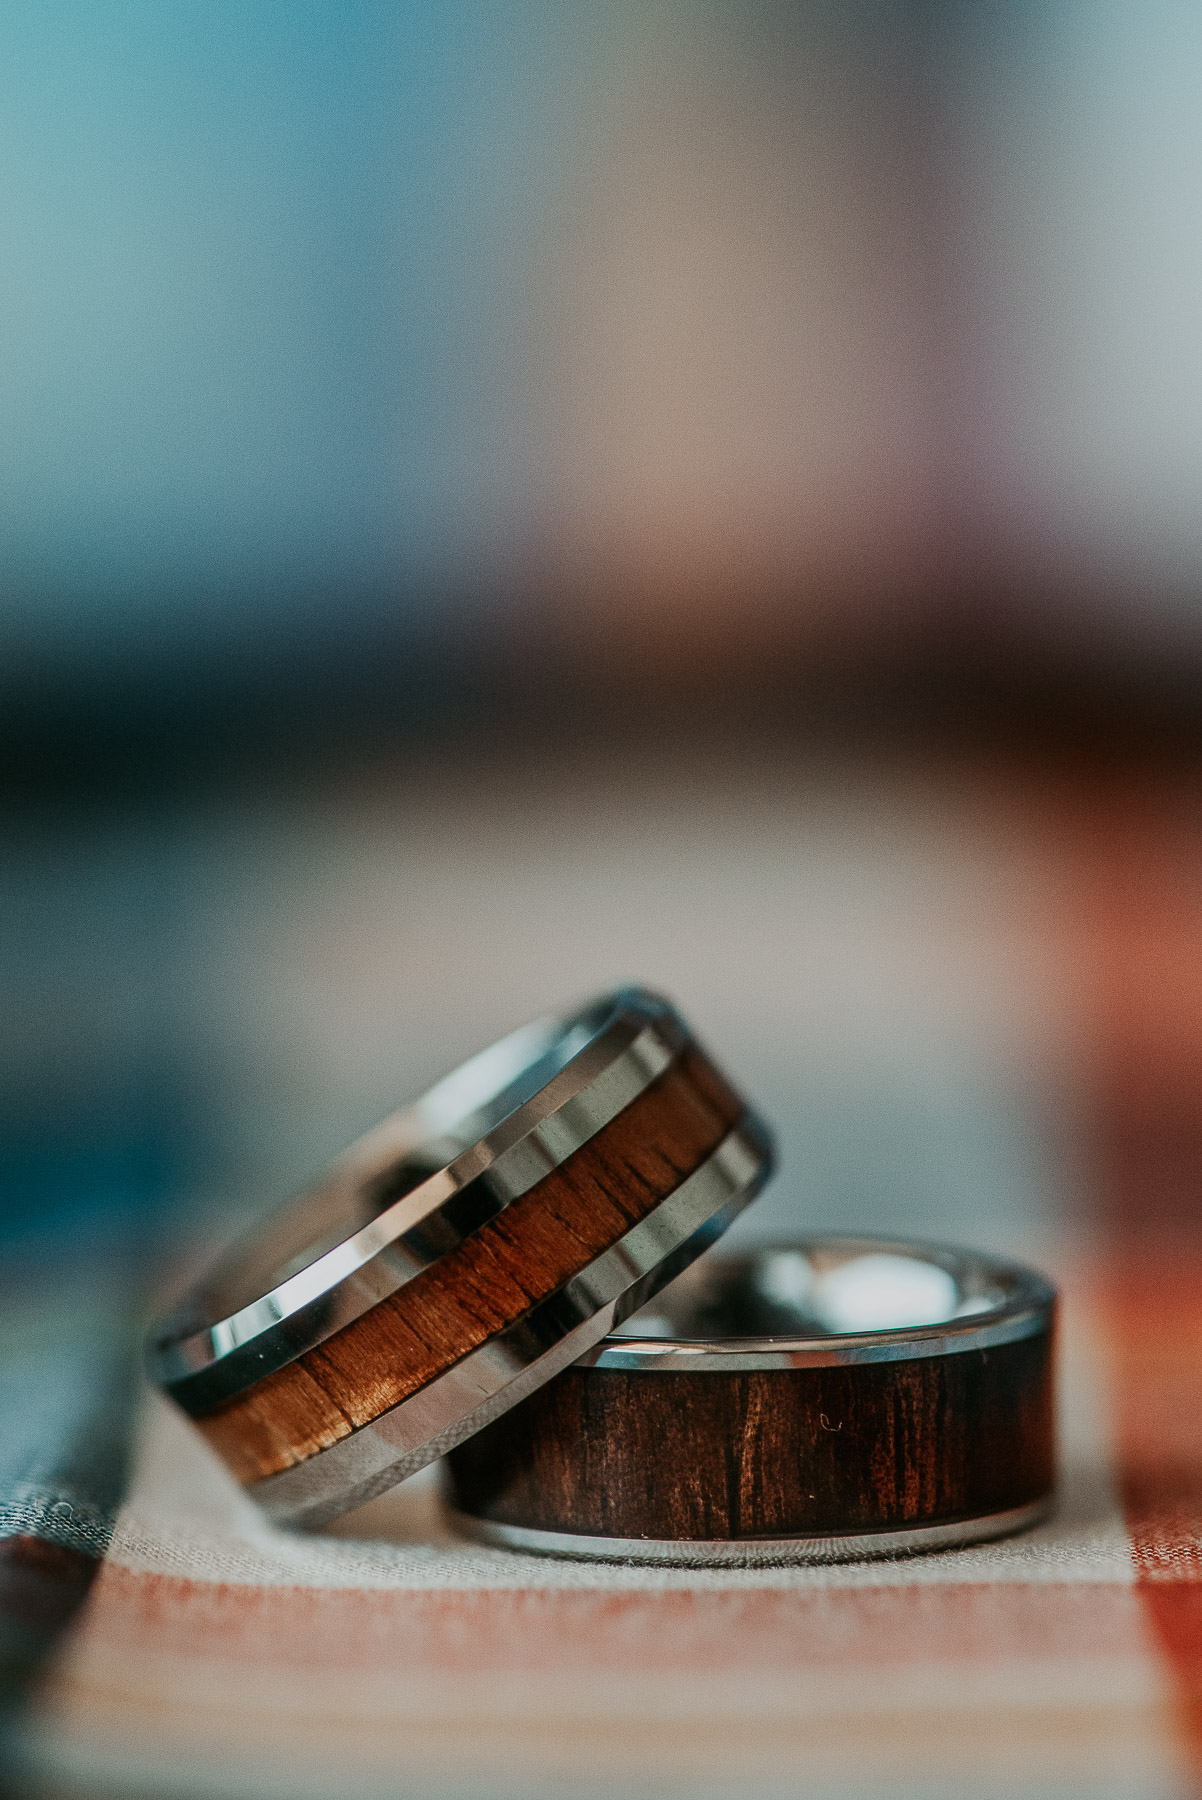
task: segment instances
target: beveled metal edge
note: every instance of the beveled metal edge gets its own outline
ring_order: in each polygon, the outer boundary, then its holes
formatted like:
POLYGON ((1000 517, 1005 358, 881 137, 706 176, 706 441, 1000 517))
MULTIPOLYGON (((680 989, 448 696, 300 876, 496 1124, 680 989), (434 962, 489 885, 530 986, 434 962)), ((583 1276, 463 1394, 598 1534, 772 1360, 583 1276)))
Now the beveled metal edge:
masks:
POLYGON ((529 1313, 377 1419, 292 1467, 245 1488, 277 1524, 316 1526, 359 1505, 438 1458, 523 1399, 569 1365, 699 1256, 752 1200, 771 1172, 774 1153, 771 1135, 754 1114, 746 1111, 707 1159, 646 1217, 529 1313))
POLYGON ((645 1539, 596 1536, 515 1526, 489 1521, 449 1508, 446 1513, 454 1527, 467 1538, 493 1547, 562 1558, 691 1567, 764 1567, 793 1563, 821 1564, 907 1555, 963 1546, 1008 1536, 1032 1527, 1049 1515, 1055 1500, 1050 1493, 1026 1505, 997 1514, 893 1530, 818 1537, 768 1537, 714 1540, 645 1539))
MULTIPOLYGON (((914 1241, 826 1233, 812 1235, 778 1248, 792 1251, 852 1247, 933 1261, 950 1272, 965 1268, 985 1274, 1007 1289, 1004 1299, 978 1312, 928 1326, 891 1328, 874 1332, 825 1334, 801 1337, 775 1336, 702 1339, 624 1336, 600 1343, 579 1360, 582 1366, 601 1370, 687 1373, 720 1375, 913 1360, 993 1348, 1044 1334, 1053 1328, 1057 1296, 1054 1287, 1033 1268, 978 1253, 914 1241)), ((768 1245, 739 1259, 749 1265, 780 1250, 768 1245)))
MULTIPOLYGON (((447 1211, 469 1182, 479 1184, 471 1231, 496 1216, 584 1145, 664 1073, 690 1040, 687 1027, 667 1002, 642 989, 623 989, 609 997, 613 1010, 593 1039, 529 1099, 444 1166, 355 1233, 245 1307, 182 1336, 170 1337, 173 1319, 195 1313, 200 1283, 148 1337, 148 1372, 184 1409, 200 1414, 233 1397, 342 1329, 464 1239, 447 1211), (422 1240, 437 1225, 438 1249, 422 1240)), ((293 1202, 313 1205, 326 1193, 334 1208, 348 1185, 362 1186, 404 1154, 416 1151, 428 1129, 422 1117, 429 1096, 387 1119, 347 1151, 327 1177, 293 1202)), ((603 999, 549 1024, 542 1054, 547 1055, 556 1032, 567 1036, 581 1018, 605 1005, 603 999)), ((538 1021, 510 1036, 533 1034, 538 1021)), ((435 1093, 455 1079, 455 1074, 436 1085, 435 1093)))

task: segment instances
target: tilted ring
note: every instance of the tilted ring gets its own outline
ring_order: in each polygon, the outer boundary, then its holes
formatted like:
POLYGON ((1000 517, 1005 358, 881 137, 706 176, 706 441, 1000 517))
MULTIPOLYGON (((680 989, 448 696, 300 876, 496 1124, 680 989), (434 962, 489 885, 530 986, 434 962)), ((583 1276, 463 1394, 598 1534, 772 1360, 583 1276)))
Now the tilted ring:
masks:
POLYGON ((669 1003, 640 989, 627 988, 565 1019, 537 1021, 482 1053, 356 1144, 324 1180, 241 1246, 150 1335, 150 1374, 182 1405, 249 1492, 280 1522, 317 1524, 361 1503, 436 1458, 576 1359, 702 1252, 757 1193, 773 1164, 770 1134, 723 1078, 669 1003))
POLYGON ((817 1238, 790 1248, 704 1260, 642 1314, 448 1458, 454 1508, 464 1531, 494 1544, 561 1555, 715 1564, 841 1559, 945 1547, 1007 1534, 1032 1523, 1048 1509, 1054 1485, 1054 1290, 1040 1275, 1017 1264, 938 1247, 850 1238, 817 1238))

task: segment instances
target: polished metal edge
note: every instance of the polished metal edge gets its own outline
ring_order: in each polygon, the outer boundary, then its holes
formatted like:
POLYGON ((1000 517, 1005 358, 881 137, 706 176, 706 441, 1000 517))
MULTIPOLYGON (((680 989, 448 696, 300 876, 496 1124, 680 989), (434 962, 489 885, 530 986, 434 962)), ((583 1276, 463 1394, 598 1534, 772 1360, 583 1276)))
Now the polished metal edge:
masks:
POLYGON ((1050 1300, 1013 1314, 950 1330, 933 1329, 805 1339, 791 1343, 769 1340, 719 1340, 691 1343, 686 1340, 636 1340, 600 1344, 579 1360, 583 1366, 599 1370, 689 1373, 719 1375, 873 1363, 887 1363, 938 1357, 997 1347, 1045 1334, 1052 1329, 1054 1302, 1050 1300))
MULTIPOLYGON (((1050 1333, 1055 1326, 1057 1290, 1036 1270, 1024 1264, 950 1246, 903 1239, 825 1233, 790 1244, 790 1251, 832 1250, 886 1253, 931 1262, 959 1280, 987 1282, 995 1297, 972 1302, 974 1309, 932 1324, 884 1328, 873 1331, 694 1338, 681 1334, 640 1337, 632 1333, 597 1345, 581 1359, 582 1366, 603 1370, 711 1374, 730 1374, 916 1360, 990 1349, 1050 1333)), ((749 1276, 761 1258, 777 1253, 769 1247, 726 1260, 725 1267, 742 1266, 749 1276)))
POLYGON ((1055 1497, 1050 1494, 1021 1507, 987 1516, 893 1530, 818 1537, 768 1537, 714 1540, 649 1539, 596 1536, 502 1524, 450 1509, 447 1514, 455 1528, 468 1538, 492 1547, 563 1558, 695 1567, 761 1567, 793 1563, 821 1564, 907 1555, 963 1546, 1016 1534, 1042 1521, 1050 1513, 1055 1497))
POLYGON ((711 1245, 756 1195, 772 1170, 772 1137, 754 1115, 746 1112, 704 1163, 638 1224, 527 1315, 377 1419, 293 1467, 249 1485, 246 1490, 277 1524, 316 1526, 359 1505, 433 1461, 521 1401, 574 1361, 711 1245))
MULTIPOLYGON (((689 1041, 687 1030, 668 1006, 652 997, 626 993, 605 1028, 537 1093, 482 1138, 360 1230, 246 1307, 189 1335, 166 1341, 152 1339, 147 1359, 151 1375, 184 1408, 200 1416, 327 1339, 394 1292, 525 1193, 579 1149, 664 1073, 689 1041), (478 1202, 468 1230, 460 1233, 447 1211, 470 1182, 477 1183, 478 1202)), ((324 1183, 301 1198, 312 1202, 327 1188, 333 1205, 348 1181, 360 1186, 404 1152, 406 1122, 420 1117, 422 1101, 354 1145, 324 1183)))

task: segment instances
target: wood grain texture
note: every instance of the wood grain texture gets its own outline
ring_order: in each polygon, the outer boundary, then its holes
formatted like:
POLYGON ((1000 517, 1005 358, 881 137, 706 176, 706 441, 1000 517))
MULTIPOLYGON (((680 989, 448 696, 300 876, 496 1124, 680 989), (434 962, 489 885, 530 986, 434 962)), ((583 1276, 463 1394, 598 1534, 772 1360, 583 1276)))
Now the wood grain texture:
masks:
POLYGON ((453 1452, 448 1460, 456 1504, 462 1511, 497 1523, 602 1536, 725 1540, 764 1535, 837 1535, 989 1515, 1026 1504, 1048 1493, 1053 1485, 1053 1374, 1050 1336, 1046 1334, 1011 1345, 913 1361, 737 1374, 571 1369, 453 1452))
POLYGON ((740 1116, 742 1104, 707 1059, 691 1048, 626 1108, 527 1193, 400 1289, 319 1345, 195 1422, 241 1481, 250 1483, 294 1465, 345 1437, 411 1395, 549 1296, 662 1202, 707 1158, 740 1116))

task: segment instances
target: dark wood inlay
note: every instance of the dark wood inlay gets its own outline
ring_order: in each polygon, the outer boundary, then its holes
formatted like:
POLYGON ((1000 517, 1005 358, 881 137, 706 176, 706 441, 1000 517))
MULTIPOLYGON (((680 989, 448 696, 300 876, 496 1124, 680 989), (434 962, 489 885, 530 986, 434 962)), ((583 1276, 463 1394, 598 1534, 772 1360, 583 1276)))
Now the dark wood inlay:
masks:
POLYGON ((911 1361, 736 1374, 570 1369, 450 1454, 449 1463, 456 1504, 467 1513, 503 1524, 600 1536, 722 1540, 764 1535, 832 1535, 919 1525, 1010 1510, 1048 1494, 1053 1484, 1053 1376, 1050 1334, 999 1347, 911 1361))
POLYGON ((690 1049, 643 1093, 537 1185, 409 1283, 322 1343, 196 1422, 241 1481, 254 1482, 298 1463, 335 1443, 405 1399, 529 1311, 655 1208, 710 1155, 739 1117, 742 1104, 701 1053, 690 1049))

